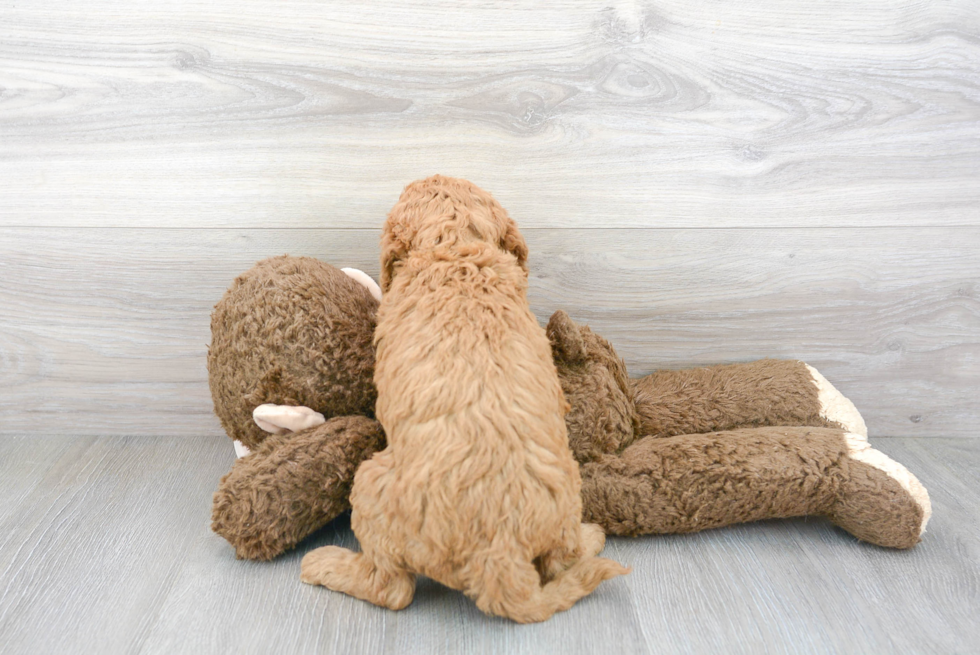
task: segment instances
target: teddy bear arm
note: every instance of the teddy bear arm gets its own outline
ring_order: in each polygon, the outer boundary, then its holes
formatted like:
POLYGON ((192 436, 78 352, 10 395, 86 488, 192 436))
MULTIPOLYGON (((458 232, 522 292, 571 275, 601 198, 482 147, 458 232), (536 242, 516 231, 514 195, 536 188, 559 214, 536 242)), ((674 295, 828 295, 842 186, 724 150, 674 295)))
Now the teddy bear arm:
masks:
POLYGON ((863 420, 852 403, 839 392, 815 369, 800 361, 766 359, 753 362, 682 370, 659 371, 632 381, 637 413, 639 417, 639 435, 665 436, 713 432, 747 427, 786 426, 839 427, 847 431, 867 436, 867 430, 863 420))
POLYGON ((345 416, 331 419, 319 426, 293 434, 271 435, 251 454, 235 462, 230 472, 223 477, 215 494, 212 511, 212 529, 234 545, 238 558, 265 560, 271 559, 292 548, 304 538, 349 508, 348 497, 357 465, 385 446, 383 433, 379 422, 360 416, 345 416))

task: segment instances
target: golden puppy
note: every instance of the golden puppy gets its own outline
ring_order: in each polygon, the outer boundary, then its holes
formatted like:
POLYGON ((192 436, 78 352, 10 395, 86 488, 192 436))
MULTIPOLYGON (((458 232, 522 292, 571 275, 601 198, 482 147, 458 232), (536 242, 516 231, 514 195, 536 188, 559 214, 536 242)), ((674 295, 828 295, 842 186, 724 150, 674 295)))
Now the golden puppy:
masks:
POLYGON ((629 571, 613 561, 595 557, 605 542, 599 526, 581 524, 580 475, 568 445, 564 416, 567 410, 545 332, 538 324, 527 303, 526 245, 514 222, 490 195, 467 181, 437 176, 409 185, 389 215, 382 238, 382 298, 376 333, 377 417, 387 433, 388 447, 358 468, 351 493, 352 525, 363 553, 330 546, 311 551, 302 561, 302 581, 331 588, 392 609, 402 609, 413 600, 416 573, 426 575, 473 598, 481 611, 523 622, 538 622, 568 608, 603 581, 629 571))

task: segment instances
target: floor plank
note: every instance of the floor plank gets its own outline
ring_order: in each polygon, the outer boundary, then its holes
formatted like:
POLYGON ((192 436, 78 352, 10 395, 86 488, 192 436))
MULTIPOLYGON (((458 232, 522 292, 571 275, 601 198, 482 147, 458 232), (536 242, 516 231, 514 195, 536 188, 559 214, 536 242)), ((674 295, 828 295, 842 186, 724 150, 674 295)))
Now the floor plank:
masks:
MULTIPOLYGON (((33 494, 44 479, 45 474, 68 452, 78 448, 72 440, 63 438, 33 438, 22 436, 17 438, 0 438, 0 478, 3 482, 3 501, 0 505, 0 526, 4 525, 33 494)), ((14 537, 14 531, 4 530, 0 533, 0 553, 9 552, 10 544, 14 537)), ((0 559, 0 567, 4 561, 0 559)))
POLYGON ((36 447, 32 438, 2 437, 3 471, 36 488, 28 497, 0 486, 0 506, 14 506, 0 528, 15 537, 0 550, 0 639, 9 652, 269 653, 343 652, 347 653, 660 652, 694 653, 899 652, 974 652, 980 645, 980 551, 977 547, 980 499, 974 482, 980 466, 980 439, 875 439, 874 445, 907 465, 930 490, 935 514, 922 543, 910 551, 891 551, 863 544, 821 519, 762 522, 690 535, 610 539, 605 554, 634 567, 631 575, 606 583, 572 609, 541 625, 521 626, 481 615, 464 596, 423 579, 412 606, 396 614, 297 580, 301 554, 323 544, 356 545, 347 520, 343 517, 271 564, 237 561, 230 546, 208 530, 209 494, 234 457, 225 439, 49 438, 36 447), (39 467, 40 455, 50 458, 50 467, 39 467))
POLYGON ((191 544, 207 530, 210 496, 221 473, 232 464, 227 439, 80 438, 76 436, 40 438, 32 437, 0 437, 6 455, 13 440, 15 446, 8 464, 19 478, 33 482, 32 494, 18 498, 9 493, 5 479, 0 506, 13 505, 0 524, 0 534, 5 535, 0 550, 0 640, 6 653, 100 652, 137 652, 182 567, 191 544), (39 453, 60 448, 65 454, 53 457, 47 471, 35 465, 39 453))
MULTIPOLYGON (((819 369, 858 405, 874 436, 970 436, 980 417, 976 388, 980 367, 980 228, 872 229, 834 230, 529 230, 531 306, 543 323, 559 307, 611 340, 635 376, 662 369, 774 357, 804 359, 819 369)), ((378 230, 193 230, 0 228, 0 359, 0 433, 116 435, 221 435, 212 413, 205 368, 210 310, 234 277, 261 258, 276 254, 314 255, 338 265, 354 265, 377 275, 378 230)))
POLYGON ((466 1, 358 3, 187 1, 161 8, 151 4, 90 0, 80 3, 0 7, 0 141, 0 195, 5 199, 0 226, 105 226, 318 227, 329 215, 338 227, 365 227, 385 213, 405 183, 436 171, 470 178, 493 191, 531 227, 631 227, 980 225, 976 173, 980 152, 980 19, 971 0, 934 3, 911 0, 829 0, 801 5, 774 0, 725 6, 704 0, 687 3, 560 1, 530 11, 518 4, 466 1))

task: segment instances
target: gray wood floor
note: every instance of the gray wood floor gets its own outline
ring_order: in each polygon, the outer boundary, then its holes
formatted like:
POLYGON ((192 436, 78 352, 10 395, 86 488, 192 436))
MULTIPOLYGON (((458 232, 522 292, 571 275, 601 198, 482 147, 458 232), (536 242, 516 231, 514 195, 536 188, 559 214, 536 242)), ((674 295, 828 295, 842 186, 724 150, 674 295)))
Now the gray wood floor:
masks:
POLYGON ((909 467, 930 490, 935 514, 922 543, 908 552, 886 550, 860 543, 822 519, 763 522, 684 536, 609 539, 607 554, 634 567, 631 575, 606 583, 572 609, 541 625, 522 626, 484 616, 460 594, 423 579, 413 604, 397 614, 298 580, 301 554, 321 544, 356 545, 347 520, 340 519, 302 544, 297 551, 269 564, 237 561, 229 544, 209 531, 209 497, 234 458, 227 438, 32 437, 0 437, 0 649, 5 653, 500 653, 545 652, 676 653, 980 653, 980 439, 876 439, 873 444, 909 467))

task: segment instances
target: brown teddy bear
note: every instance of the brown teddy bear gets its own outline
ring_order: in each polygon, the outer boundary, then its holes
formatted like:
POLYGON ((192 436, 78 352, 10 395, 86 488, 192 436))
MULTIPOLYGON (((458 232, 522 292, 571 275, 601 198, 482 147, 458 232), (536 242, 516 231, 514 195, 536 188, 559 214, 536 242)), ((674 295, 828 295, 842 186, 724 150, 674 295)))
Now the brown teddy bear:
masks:
MULTIPOLYGON (((566 418, 570 444, 582 472, 583 520, 600 524, 611 535, 631 535, 688 532, 766 518, 822 515, 860 539, 885 547, 910 548, 918 542, 931 513, 927 491, 904 467, 868 445, 864 423, 854 406, 814 369, 801 362, 770 360, 681 371, 660 371, 639 379, 629 379, 625 366, 608 342, 559 311, 550 320, 547 329, 562 386, 571 409, 566 418)), ((357 465, 384 447, 384 434, 373 416, 373 333, 380 290, 364 273, 350 269, 340 270, 311 258, 283 257, 264 260, 238 278, 214 309, 208 367, 215 410, 228 434, 240 444, 242 457, 222 479, 214 496, 212 529, 233 544, 239 558, 271 560, 349 508, 347 498, 357 465)))
POLYGON ((582 473, 583 520, 600 524, 609 534, 626 535, 680 533, 769 518, 822 515, 860 539, 882 546, 909 548, 917 544, 932 511, 927 492, 911 472, 868 444, 864 423, 854 407, 814 369, 799 361, 769 360, 680 371, 661 371, 639 379, 629 379, 624 364, 607 341, 559 311, 552 316, 547 328, 563 389, 572 407, 567 417, 569 439, 582 473))

